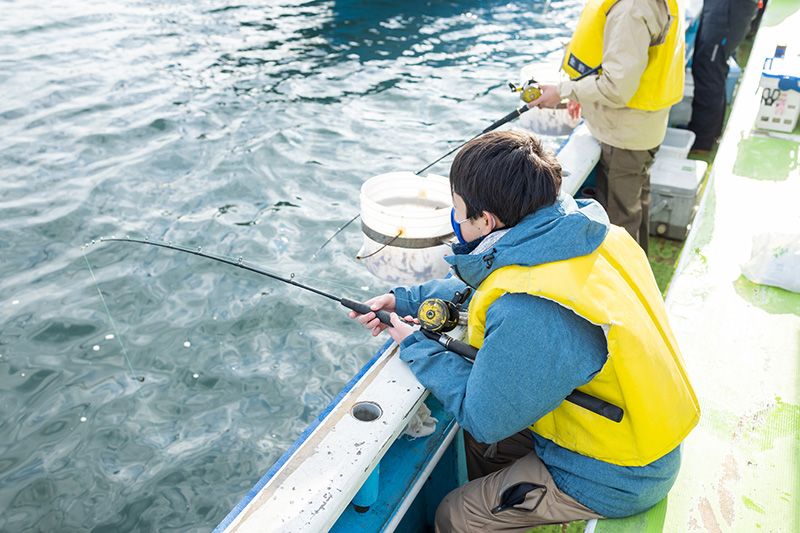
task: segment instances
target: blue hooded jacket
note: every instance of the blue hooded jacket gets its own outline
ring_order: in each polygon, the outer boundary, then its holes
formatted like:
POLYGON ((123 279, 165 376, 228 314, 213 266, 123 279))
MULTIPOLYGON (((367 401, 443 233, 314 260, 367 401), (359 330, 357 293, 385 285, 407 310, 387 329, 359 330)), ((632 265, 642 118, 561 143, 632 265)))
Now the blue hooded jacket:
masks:
MULTIPOLYGON (((607 345, 603 330, 555 302, 523 293, 508 293, 496 300, 487 311, 484 343, 473 365, 416 331, 401 343, 400 357, 409 364, 419 381, 435 395, 463 428, 479 441, 486 443, 497 442, 525 429, 545 414, 556 408, 572 390, 587 383, 602 369, 607 357, 607 345)), ((420 302, 431 297, 451 299, 456 291, 464 291, 465 283, 475 289, 493 270, 510 265, 531 266, 585 255, 595 250, 603 241, 608 231, 609 221, 602 207, 594 201, 577 201, 564 194, 552 205, 538 210, 509 229, 496 232, 487 237, 469 254, 464 246, 454 245, 455 255, 447 257, 458 277, 432 281, 415 287, 394 289, 399 316, 416 315, 420 302)), ((644 467, 625 467, 604 462, 573 452, 531 432, 531 447, 547 467, 559 489, 606 518, 628 516, 648 509, 662 499, 674 483, 680 464, 680 448, 644 467)))

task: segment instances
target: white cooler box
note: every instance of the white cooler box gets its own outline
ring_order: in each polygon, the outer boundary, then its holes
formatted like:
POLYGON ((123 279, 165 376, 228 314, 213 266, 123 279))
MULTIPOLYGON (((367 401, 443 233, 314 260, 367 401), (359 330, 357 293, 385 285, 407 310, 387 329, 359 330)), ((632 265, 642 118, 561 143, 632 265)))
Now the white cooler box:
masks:
POLYGON ((756 119, 756 127, 769 130, 789 133, 793 131, 797 123, 800 112, 800 55, 786 56, 786 46, 778 46, 774 57, 766 59, 759 84, 761 100, 758 115, 756 119))
POLYGON ((682 240, 686 238, 697 209, 699 188, 707 168, 707 163, 695 160, 671 158, 657 158, 651 168, 650 234, 677 240, 682 240))

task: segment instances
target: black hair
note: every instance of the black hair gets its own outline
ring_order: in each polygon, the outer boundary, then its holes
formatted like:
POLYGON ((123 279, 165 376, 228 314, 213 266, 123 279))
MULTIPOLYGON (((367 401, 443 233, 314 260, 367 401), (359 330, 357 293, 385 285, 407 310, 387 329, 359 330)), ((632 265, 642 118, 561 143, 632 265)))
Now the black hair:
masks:
POLYGON ((507 226, 514 226, 526 216, 545 206, 553 204, 556 200, 561 186, 562 176, 561 165, 551 151, 544 149, 540 140, 533 135, 522 131, 508 130, 500 132, 490 132, 470 141, 457 154, 450 170, 451 190, 465 201, 468 218, 475 219, 485 210, 495 215, 507 226))

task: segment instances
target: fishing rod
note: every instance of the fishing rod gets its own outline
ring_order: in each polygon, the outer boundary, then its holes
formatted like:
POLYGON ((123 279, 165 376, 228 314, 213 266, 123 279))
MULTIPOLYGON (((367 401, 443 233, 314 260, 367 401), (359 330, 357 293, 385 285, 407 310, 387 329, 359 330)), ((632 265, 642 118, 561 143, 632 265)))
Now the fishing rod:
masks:
MULTIPOLYGON (((373 312, 369 306, 360 302, 328 293, 305 284, 294 281, 293 276, 287 278, 267 271, 244 261, 241 257, 234 261, 226 257, 203 252, 199 249, 193 249, 184 246, 147 240, 131 238, 101 238, 100 242, 128 242, 154 246, 182 252, 213 260, 262 275, 305 290, 337 302, 343 306, 360 314, 373 312)), ((381 322, 391 326, 391 314, 385 311, 377 311, 376 314, 381 322)))
MULTIPOLYGON (((341 305, 359 314, 374 312, 379 321, 392 328, 391 313, 382 310, 374 311, 367 304, 343 297, 337 296, 293 280, 293 274, 290 279, 267 271, 254 265, 246 263, 241 257, 234 261, 226 257, 203 252, 199 249, 194 249, 174 244, 131 238, 112 238, 101 238, 100 242, 129 242, 143 244, 178 251, 213 260, 262 275, 305 290, 337 302, 341 305)), ((477 353, 477 348, 456 339, 444 333, 429 331, 423 329, 423 333, 429 338, 437 342, 449 350, 454 352, 473 363, 477 353)), ((410 323, 400 317, 402 322, 410 323)))
POLYGON ((484 134, 488 133, 513 120, 514 120, 530 109, 527 105, 524 105, 519 108, 509 113, 500 119, 494 122, 480 133, 465 141, 423 168, 415 173, 417 175, 421 175, 423 172, 453 153, 469 142, 484 134))
MULTIPOLYGON (((324 297, 337 302, 341 305, 359 314, 374 312, 380 322, 391 327, 391 313, 382 310, 374 311, 367 304, 347 298, 334 295, 294 280, 293 275, 289 278, 278 275, 246 262, 240 257, 235 261, 229 258, 174 244, 131 238, 112 238, 101 238, 100 242, 130 242, 153 246, 178 251, 213 260, 262 275, 302 289, 324 297)), ((438 342, 448 349, 473 362, 477 353, 477 349, 470 345, 444 334, 430 331, 425 335, 438 342)), ((401 318, 403 322, 409 323, 401 318)))
MULTIPOLYGON (((415 173, 419 175, 423 172, 471 141, 482 135, 492 131, 509 122, 517 118, 530 109, 527 104, 539 98, 543 94, 538 83, 535 79, 530 79, 519 87, 512 83, 508 83, 513 92, 521 92, 521 98, 526 104, 508 114, 502 118, 494 122, 480 133, 464 142, 420 170, 415 173)), ((577 77, 573 81, 578 81, 590 75, 597 73, 601 69, 602 65, 598 65, 577 77)))
MULTIPOLYGON (((541 96, 541 92, 536 81, 532 79, 519 87, 513 84, 509 84, 514 92, 522 92, 521 98, 527 103, 511 112, 500 119, 494 122, 478 134, 460 144, 440 157, 424 167, 414 174, 419 175, 426 170, 453 153, 471 141, 498 128, 503 125, 514 120, 530 109, 527 104, 541 96)), ((341 226, 312 254, 311 259, 314 260, 321 251, 339 234, 360 217, 360 214, 357 214, 341 226)), ((578 81, 597 73, 601 70, 602 65, 598 65, 575 78, 571 81, 578 81)))
MULTIPOLYGON (((240 257, 235 261, 229 258, 174 244, 131 238, 111 238, 100 238, 100 242, 131 242, 174 250, 216 261, 265 276, 316 294, 337 302, 343 306, 361 315, 373 312, 381 323, 392 327, 391 313, 382 310, 374 311, 367 304, 347 298, 334 295, 294 280, 293 275, 289 278, 278 275, 246 262, 240 257)), ((460 322, 448 314, 453 312, 457 318, 461 305, 468 295, 457 293, 458 305, 446 302, 427 300, 420 306, 419 317, 421 327, 420 331, 428 338, 438 343, 450 351, 462 357, 470 363, 474 363, 478 353, 478 348, 449 336, 445 332, 450 331, 460 322)), ((621 408, 575 389, 564 399, 615 422, 620 422, 623 415, 621 408)), ((412 324, 401 318, 404 323, 412 324)))

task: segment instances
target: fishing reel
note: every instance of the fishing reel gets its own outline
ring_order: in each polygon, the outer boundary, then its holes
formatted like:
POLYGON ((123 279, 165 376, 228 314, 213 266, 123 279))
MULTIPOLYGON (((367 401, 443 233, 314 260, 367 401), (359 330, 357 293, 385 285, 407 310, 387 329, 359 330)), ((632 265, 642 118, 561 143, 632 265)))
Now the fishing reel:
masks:
POLYGON ((457 291, 452 302, 438 298, 430 298, 423 301, 418 310, 418 318, 421 328, 427 331, 435 333, 445 333, 451 331, 460 325, 466 325, 466 314, 461 311, 462 306, 469 294, 470 290, 469 288, 463 293, 457 291))
POLYGON ((528 103, 540 97, 542 93, 540 85, 532 78, 520 85, 509 82, 509 86, 512 92, 519 92, 521 100, 528 103))

